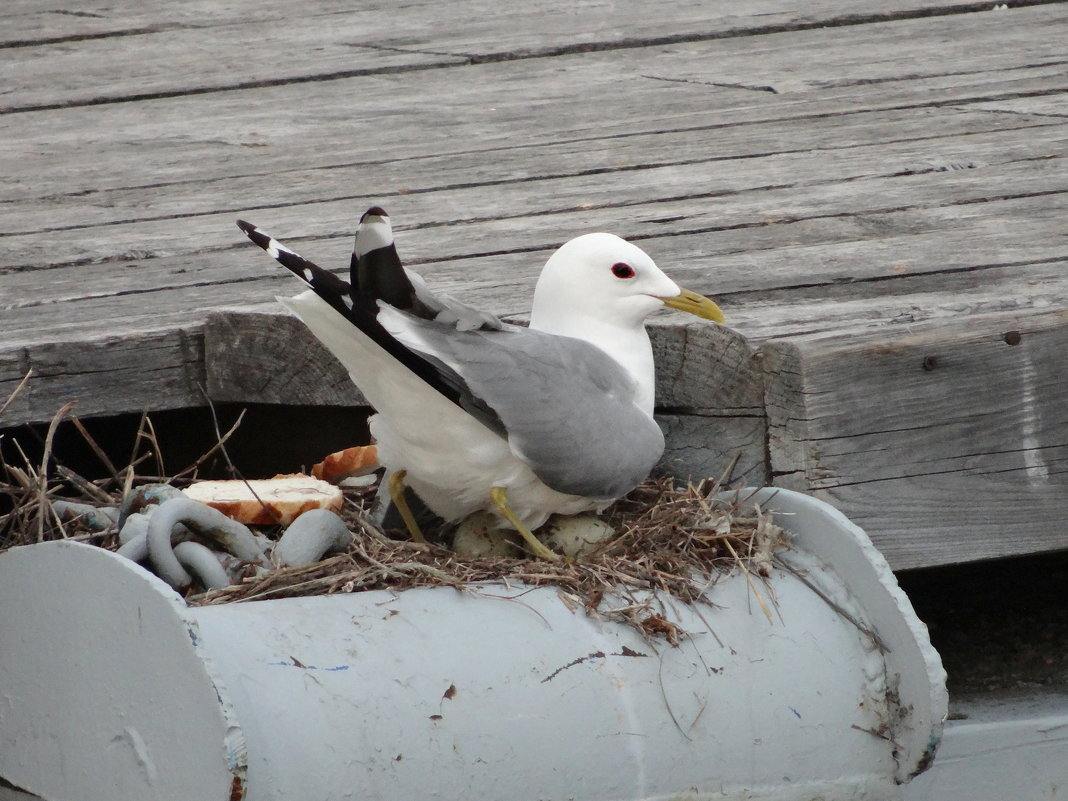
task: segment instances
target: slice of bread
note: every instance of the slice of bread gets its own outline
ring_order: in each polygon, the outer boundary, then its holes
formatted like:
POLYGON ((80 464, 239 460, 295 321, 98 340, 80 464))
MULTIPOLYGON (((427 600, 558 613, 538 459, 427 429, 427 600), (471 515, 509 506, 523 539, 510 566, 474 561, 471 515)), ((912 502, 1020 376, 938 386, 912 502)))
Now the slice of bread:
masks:
POLYGON ((336 512, 341 511, 343 496, 339 488, 322 480, 303 474, 278 475, 270 479, 244 481, 240 480, 204 481, 192 485, 184 490, 185 496, 219 510, 232 519, 245 524, 287 525, 305 511, 321 508, 336 512))
POLYGON ((334 483, 346 478, 366 475, 378 469, 377 449, 374 445, 352 447, 330 454, 321 462, 312 466, 311 473, 314 477, 334 483))

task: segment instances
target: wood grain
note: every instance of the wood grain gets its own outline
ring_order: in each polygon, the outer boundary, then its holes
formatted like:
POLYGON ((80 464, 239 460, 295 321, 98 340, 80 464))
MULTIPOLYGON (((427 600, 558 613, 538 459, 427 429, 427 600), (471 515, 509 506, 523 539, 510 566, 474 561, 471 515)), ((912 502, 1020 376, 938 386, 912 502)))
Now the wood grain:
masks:
MULTIPOLYGON (((401 247, 414 264, 472 253, 549 246, 574 233, 606 227, 636 239, 692 233, 721 233, 770 221, 779 223, 931 209, 948 205, 948 214, 963 216, 956 207, 1009 198, 1037 197, 1064 189, 1057 157, 1068 141, 1068 126, 1043 121, 1029 127, 1025 138, 1016 127, 922 141, 886 142, 813 151, 749 155, 729 160, 672 158, 672 146, 684 147, 684 137, 664 136, 659 143, 667 165, 529 178, 521 182, 444 187, 390 199, 369 195, 393 214, 401 247), (828 215, 828 204, 841 201, 850 212, 828 215), (501 204, 516 212, 501 214, 501 204)), ((53 201, 19 203, 20 214, 9 215, 1 225, 0 271, 25 271, 25 265, 83 266, 87 262, 205 253, 233 247, 241 242, 233 227, 235 217, 244 216, 285 239, 320 249, 319 239, 336 240, 326 247, 340 258, 351 246, 351 233, 363 207, 355 197, 276 208, 240 208, 249 198, 233 195, 219 199, 239 211, 210 212, 185 218, 112 219, 106 227, 84 217, 94 212, 74 209, 73 219, 61 216, 53 201), (33 230, 49 218, 56 224, 33 230)))
POLYGON ((74 412, 83 418, 127 412, 151 411, 204 405, 205 399, 200 389, 205 384, 203 344, 200 332, 169 326, 163 330, 142 329, 134 336, 98 336, 90 340, 60 341, 37 345, 32 350, 16 348, 0 350, 0 394, 6 399, 31 368, 32 376, 23 389, 13 400, 0 419, 0 429, 50 419, 68 401, 75 401, 74 412))
POLYGON ((177 182, 194 174, 225 178, 271 174, 284 168, 365 163, 372 177, 376 163, 420 156, 484 152, 572 140, 586 141, 682 128, 705 128, 711 133, 725 126, 898 108, 915 110, 1063 93, 1066 87, 1058 36, 1066 23, 1047 7, 1014 9, 1009 16, 971 14, 769 34, 757 43, 751 37, 594 52, 376 76, 364 76, 307 84, 286 84, 19 114, 0 159, 4 171, 30 157, 39 167, 33 184, 4 186, 2 197, 177 182), (776 93, 733 87, 751 83, 755 71, 776 93), (902 64, 924 64, 923 70, 902 75, 902 64), (71 157, 77 153, 94 152, 94 160, 71 157), (384 147, 383 126, 388 126, 388 147, 384 147))

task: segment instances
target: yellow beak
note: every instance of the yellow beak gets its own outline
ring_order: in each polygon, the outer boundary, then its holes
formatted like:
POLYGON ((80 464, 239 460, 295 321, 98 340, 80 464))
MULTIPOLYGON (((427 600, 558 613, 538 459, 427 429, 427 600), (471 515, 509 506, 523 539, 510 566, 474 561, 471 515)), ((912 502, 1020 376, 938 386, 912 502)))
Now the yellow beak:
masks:
POLYGON ((683 289, 678 296, 658 298, 668 307, 714 321, 721 324, 725 322, 724 316, 718 305, 708 298, 692 291, 683 289))

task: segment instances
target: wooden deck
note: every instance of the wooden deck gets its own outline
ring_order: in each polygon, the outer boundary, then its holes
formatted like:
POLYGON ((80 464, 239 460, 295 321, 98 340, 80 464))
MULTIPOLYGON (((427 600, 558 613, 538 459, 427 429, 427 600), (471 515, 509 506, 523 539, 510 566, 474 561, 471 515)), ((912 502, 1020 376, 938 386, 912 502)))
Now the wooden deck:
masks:
POLYGON ((294 286, 233 227, 236 216, 252 220, 326 266, 346 266, 357 215, 374 202, 391 212, 402 256, 436 287, 521 320, 540 264, 554 247, 577 233, 606 229, 638 241, 682 285, 717 297, 728 316, 729 332, 665 316, 655 333, 660 362, 659 400, 675 470, 714 473, 738 450, 750 481, 814 490, 866 527, 896 567, 912 567, 1068 547, 1068 226, 1068 2, 965 3, 944 1, 584 3, 563 7, 535 2, 377 3, 211 2, 183 2, 7 0, 0 9, 0 400, 33 368, 33 380, 6 412, 1 427, 48 419, 71 398, 82 416, 203 405, 199 384, 215 399, 285 403, 359 403, 343 375, 271 299, 294 286))

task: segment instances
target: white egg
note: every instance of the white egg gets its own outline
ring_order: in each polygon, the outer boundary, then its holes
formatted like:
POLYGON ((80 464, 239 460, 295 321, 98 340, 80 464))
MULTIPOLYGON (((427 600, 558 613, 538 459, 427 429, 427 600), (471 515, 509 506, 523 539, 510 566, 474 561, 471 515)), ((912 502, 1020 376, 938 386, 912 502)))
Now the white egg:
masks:
POLYGON ((612 527, 600 519, 588 515, 566 516, 552 516, 544 529, 549 533, 545 540, 549 547, 557 549, 567 556, 574 558, 580 558, 591 554, 614 534, 612 527))
POLYGON ((515 556, 519 552, 511 539, 512 531, 501 528, 499 518, 489 512, 479 511, 470 515, 458 526, 453 539, 453 551, 463 558, 477 558, 493 556, 515 556))

